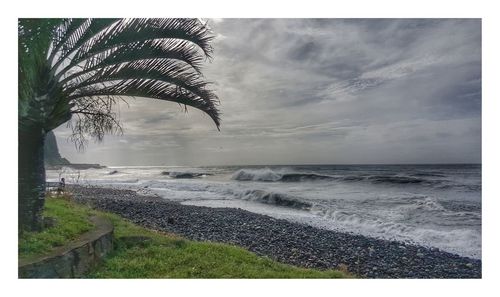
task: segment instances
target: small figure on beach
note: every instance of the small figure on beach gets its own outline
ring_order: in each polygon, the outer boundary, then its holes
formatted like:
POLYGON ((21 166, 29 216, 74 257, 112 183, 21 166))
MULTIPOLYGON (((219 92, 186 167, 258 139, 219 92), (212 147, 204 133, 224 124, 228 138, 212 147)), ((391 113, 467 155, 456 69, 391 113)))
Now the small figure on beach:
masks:
POLYGON ((65 178, 61 178, 59 184, 57 191, 59 193, 63 192, 65 187, 65 178))

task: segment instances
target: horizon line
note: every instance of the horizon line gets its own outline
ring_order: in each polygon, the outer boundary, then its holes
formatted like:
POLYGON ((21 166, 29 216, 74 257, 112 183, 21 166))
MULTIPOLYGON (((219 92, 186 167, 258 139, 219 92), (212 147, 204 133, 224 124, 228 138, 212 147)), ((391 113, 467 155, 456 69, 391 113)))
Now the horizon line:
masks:
MULTIPOLYGON (((169 165, 165 164, 159 165, 111 165, 99 164, 108 167, 211 167, 209 166, 218 167, 225 166, 229 167, 236 166, 316 166, 320 165, 325 166, 394 166, 417 165, 482 165, 482 162, 478 163, 467 162, 465 163, 336 163, 315 163, 293 164, 245 164, 207 165, 169 165)), ((78 164, 77 162, 73 164, 78 164)))

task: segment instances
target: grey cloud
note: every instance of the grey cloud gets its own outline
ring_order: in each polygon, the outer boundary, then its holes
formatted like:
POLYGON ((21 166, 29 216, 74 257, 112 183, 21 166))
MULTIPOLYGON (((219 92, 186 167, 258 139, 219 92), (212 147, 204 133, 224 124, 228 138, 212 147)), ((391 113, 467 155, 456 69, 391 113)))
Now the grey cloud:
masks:
POLYGON ((481 162, 481 21, 477 19, 224 19, 210 21, 216 36, 213 63, 207 65, 204 72, 219 95, 223 114, 221 132, 217 132, 210 119, 198 111, 191 109, 185 115, 176 104, 140 99, 130 101, 131 108, 120 106, 121 119, 125 129, 124 137, 109 136, 102 145, 91 144, 85 154, 76 154, 71 144, 64 141, 69 132, 63 127, 57 129, 56 133, 64 155, 75 161, 97 160, 105 164, 161 164, 184 165, 189 164, 354 163, 481 162))

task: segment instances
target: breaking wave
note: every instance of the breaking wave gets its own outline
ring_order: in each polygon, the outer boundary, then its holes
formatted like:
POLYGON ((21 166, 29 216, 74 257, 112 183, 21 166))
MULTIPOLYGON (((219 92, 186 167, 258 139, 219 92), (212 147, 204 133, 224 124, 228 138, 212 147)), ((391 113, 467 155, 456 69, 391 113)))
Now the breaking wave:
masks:
MULTIPOLYGON (((449 230, 438 230, 425 226, 413 226, 405 223, 385 220, 349 211, 333 209, 317 209, 315 205, 311 211, 322 217, 333 222, 337 229, 341 231, 352 232, 368 236, 419 244, 430 247, 436 247, 454 253, 473 258, 481 258, 481 234, 473 230, 465 228, 453 228, 449 230)), ((427 211, 439 211, 443 208, 434 202, 427 199, 416 204, 416 207, 425 209, 427 211)))
POLYGON ((285 194, 279 193, 269 192, 261 190, 248 190, 234 195, 240 199, 249 200, 273 205, 289 207, 297 209, 305 210, 309 210, 313 206, 310 202, 303 201, 285 194))
POLYGON ((265 169, 241 169, 235 172, 232 177, 233 180, 246 181, 258 181, 275 182, 279 181, 284 182, 299 182, 303 181, 326 180, 331 180, 335 178, 331 176, 311 173, 296 173, 278 172, 267 168, 265 169))
POLYGON ((437 201, 436 200, 429 197, 427 197, 423 199, 417 199, 413 202, 416 209, 427 211, 443 211, 445 210, 443 206, 437 201))
POLYGON ((325 181, 332 180, 350 182, 368 181, 374 184, 421 184, 432 185, 440 183, 440 181, 426 179, 418 177, 395 175, 367 175, 363 174, 359 175, 354 175, 336 176, 304 172, 289 172, 282 170, 278 171, 267 168, 262 169, 241 169, 237 171, 232 175, 231 179, 241 181, 253 181, 276 182, 296 182, 325 181))

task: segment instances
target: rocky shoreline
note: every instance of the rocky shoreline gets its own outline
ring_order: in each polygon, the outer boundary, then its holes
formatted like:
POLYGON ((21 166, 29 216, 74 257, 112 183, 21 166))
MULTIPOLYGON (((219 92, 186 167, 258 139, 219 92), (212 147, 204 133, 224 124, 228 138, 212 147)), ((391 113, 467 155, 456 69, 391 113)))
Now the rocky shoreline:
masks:
POLYGON ((94 187, 71 186, 70 190, 74 195, 75 200, 103 210, 115 213, 140 225, 149 228, 178 234, 190 239, 228 243, 243 247, 257 254, 271 258, 280 262, 308 268, 326 269, 343 267, 358 276, 368 278, 481 278, 481 261, 464 257, 434 249, 392 241, 377 239, 351 234, 325 230, 249 212, 241 209, 225 208, 214 208, 184 205, 157 197, 141 195, 133 191, 94 187))

